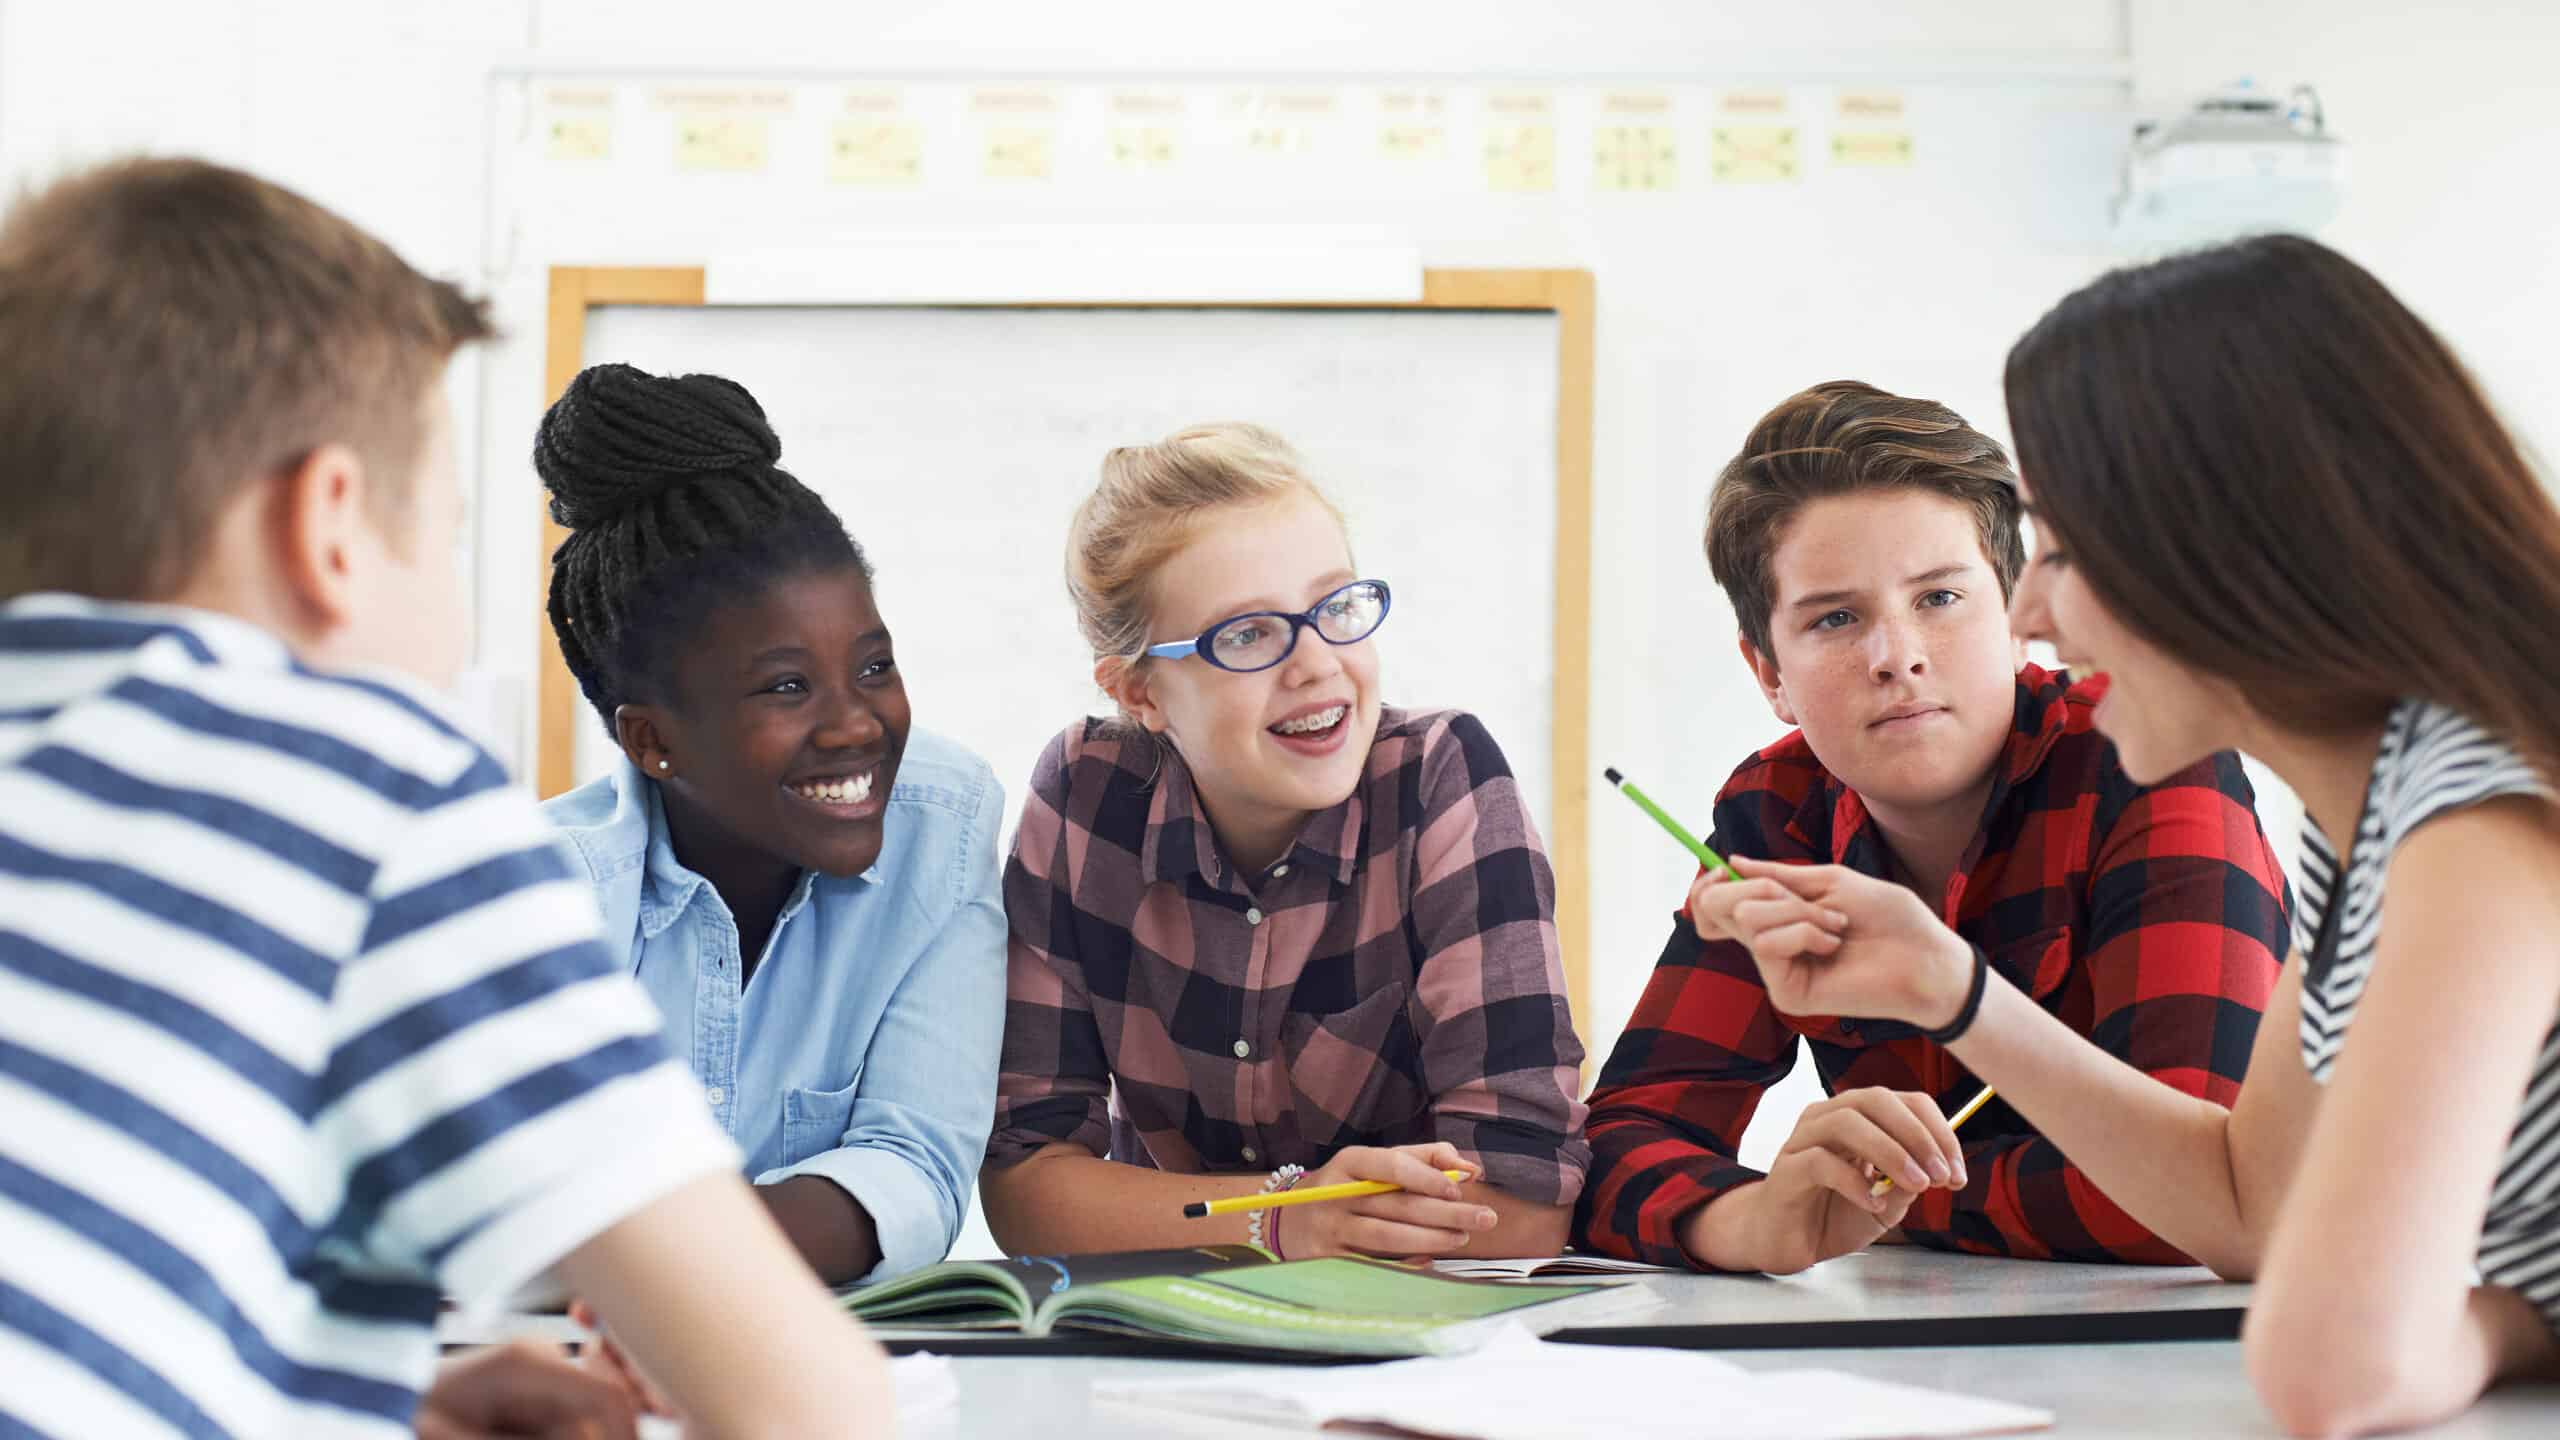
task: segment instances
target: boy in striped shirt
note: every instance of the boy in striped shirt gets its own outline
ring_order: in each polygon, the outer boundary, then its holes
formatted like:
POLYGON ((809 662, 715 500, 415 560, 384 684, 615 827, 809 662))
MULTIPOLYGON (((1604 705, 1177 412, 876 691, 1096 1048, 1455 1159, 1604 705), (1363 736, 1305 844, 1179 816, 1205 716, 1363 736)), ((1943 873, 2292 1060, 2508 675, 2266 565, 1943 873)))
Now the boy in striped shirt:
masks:
POLYGON ((713 1434, 839 1434, 888 1425, 885 1366, 764 1219, 685 1070, 667 1059, 653 1008, 599 945, 594 908, 526 797, 424 697, 460 660, 463 612, 452 552, 462 515, 441 381, 451 353, 488 333, 482 308, 319 206, 246 175, 193 161, 138 160, 79 174, 18 206, 0 236, 0 720, 0 1374, 0 1435, 368 1436, 509 1433, 581 1419, 628 1434, 629 1398, 528 1351, 437 1372, 432 1321, 441 1294, 486 1307, 545 1274, 588 1298, 668 1395, 713 1434))

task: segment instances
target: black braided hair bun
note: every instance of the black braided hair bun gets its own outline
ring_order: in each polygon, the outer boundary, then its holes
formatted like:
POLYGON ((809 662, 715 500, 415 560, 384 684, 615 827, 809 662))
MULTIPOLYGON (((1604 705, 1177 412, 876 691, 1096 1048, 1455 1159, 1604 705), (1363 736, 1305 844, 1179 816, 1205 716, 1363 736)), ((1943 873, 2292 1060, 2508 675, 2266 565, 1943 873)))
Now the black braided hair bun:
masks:
POLYGON ((552 519, 574 532, 605 524, 646 505, 667 489, 708 474, 762 470, 779 462, 781 445, 761 406, 745 388, 726 378, 710 375, 659 376, 619 363, 594 366, 580 372, 540 422, 534 449, 535 467, 550 497, 552 519))

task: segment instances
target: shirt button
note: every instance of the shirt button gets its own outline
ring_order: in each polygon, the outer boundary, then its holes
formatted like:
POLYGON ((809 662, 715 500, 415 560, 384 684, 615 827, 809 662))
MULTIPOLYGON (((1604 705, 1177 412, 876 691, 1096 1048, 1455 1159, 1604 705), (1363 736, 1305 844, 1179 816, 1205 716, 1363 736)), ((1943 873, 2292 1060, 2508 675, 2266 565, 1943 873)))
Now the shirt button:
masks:
POLYGON ((1284 862, 1273 867, 1269 873, 1273 879, 1284 877, 1289 872, 1290 866, 1284 862))
POLYGON ((716 1107, 724 1102, 726 1092, 723 1088, 715 1086, 708 1089, 706 1093, 706 1098, 709 1104, 716 1107))
POLYGON ((1245 917, 1250 925, 1258 926, 1264 918, 1263 912, 1256 907, 1249 907, 1245 913, 1245 917))
POLYGON ((1249 1058, 1251 1051, 1251 1045, 1244 1039, 1238 1039, 1233 1043, 1232 1052, 1239 1059, 1249 1058))
POLYGON ((1253 1147, 1247 1146, 1242 1149, 1241 1158, 1248 1163, 1257 1163, 1259 1158, 1257 1150, 1253 1147))

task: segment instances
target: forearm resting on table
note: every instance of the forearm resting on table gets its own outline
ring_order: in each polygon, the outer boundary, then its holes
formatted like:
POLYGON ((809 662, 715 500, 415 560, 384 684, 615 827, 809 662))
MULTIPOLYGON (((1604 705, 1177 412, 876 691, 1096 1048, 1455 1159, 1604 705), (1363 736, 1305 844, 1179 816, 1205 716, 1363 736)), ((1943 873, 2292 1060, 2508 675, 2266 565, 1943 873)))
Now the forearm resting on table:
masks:
POLYGON ((753 1188, 802 1259, 830 1286, 847 1284, 870 1272, 882 1259, 876 1225, 867 1210, 847 1190, 821 1175, 804 1174, 753 1188))
MULTIPOLYGON (((1249 1220, 1243 1212, 1189 1220, 1180 1213, 1185 1204, 1262 1192, 1268 1172, 1206 1175, 1168 1173, 1096 1157, 1079 1145, 1053 1144, 1008 1168, 985 1167, 979 1185, 991 1232, 1010 1254, 1066 1254, 1246 1242, 1249 1220)), ((1539 1204, 1479 1182, 1462 1186, 1464 1199, 1495 1211, 1495 1228, 1472 1237, 1464 1253, 1492 1258, 1558 1254, 1568 1241, 1571 1206, 1539 1204)), ((1279 1221, 1285 1245, 1288 1219, 1279 1221)))
POLYGON ((1079 1145, 1053 1142, 1011 1166, 985 1165, 980 1174, 980 1193, 991 1233, 1008 1254, 1074 1254, 1247 1242, 1249 1221, 1243 1212, 1188 1220, 1181 1209, 1191 1203, 1260 1192, 1268 1172, 1210 1175, 1170 1173, 1101 1158, 1079 1145))
POLYGON ((2560 1347, 2546 1321, 2516 1291, 2473 1285, 2454 1298, 2459 1314, 2410 1317, 2395 1304, 2383 1324, 2359 1324, 2353 1306, 2333 1306, 2313 1314, 2297 1306, 2253 1304, 2244 1333, 2244 1351, 2253 1382, 2280 1427, 2297 1436, 2341 1436, 2407 1429, 2450 1417, 2464 1410, 2488 1388, 2505 1380, 2560 1380, 2560 1347))
POLYGON ((723 1437, 885 1434, 894 1427, 894 1403, 885 1359, 877 1346, 817 1283, 737 1175, 719 1172, 685 1184, 588 1240, 557 1264, 557 1279, 594 1306, 625 1353, 688 1419, 688 1435, 723 1437))

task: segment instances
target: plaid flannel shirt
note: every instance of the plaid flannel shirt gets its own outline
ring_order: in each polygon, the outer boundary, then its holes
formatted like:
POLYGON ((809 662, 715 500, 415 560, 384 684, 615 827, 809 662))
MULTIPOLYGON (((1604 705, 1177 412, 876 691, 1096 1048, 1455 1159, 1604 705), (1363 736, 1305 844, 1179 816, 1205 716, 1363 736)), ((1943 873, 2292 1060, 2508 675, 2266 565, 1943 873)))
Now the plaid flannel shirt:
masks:
MULTIPOLYGON (((2128 780, 2090 718, 2105 685, 2026 667, 2020 674, 2013 733, 1998 764, 1982 825, 1939 910, 1954 930, 1987 952, 1991 966, 2083 1036, 2167 1085, 2227 1106, 2235 1098, 2287 939, 2290 893, 2255 815, 2253 791, 2234 755, 2222 754, 2147 788, 2128 780)), ((1930 1093, 1950 1115, 1979 1087, 1958 1062, 1906 1024, 1779 1015, 1743 945, 1699 940, 1683 909, 1649 983, 1590 1100, 1594 1171, 1577 1216, 1577 1243, 1605 1253, 1667 1264, 1694 1264, 1677 1239, 1679 1223, 1720 1194, 1763 1177, 1733 1157, 1762 1092, 1790 1071, 1804 1036, 1828 1093, 1873 1086, 1930 1093)), ((2006 1104, 1995 1099, 1961 1131, 1971 1184, 1959 1194, 1935 1188, 1916 1200, 1901 1227, 1909 1240, 1938 1248, 2034 1258, 2181 1264, 2188 1259, 2132 1219, 2006 1104)), ((1799 731, 1758 753, 1736 770, 1714 805, 1719 853, 1844 866, 1889 879, 1892 859, 1861 798, 1820 766, 1799 731)))
POLYGON ((1483 1167, 1488 1182, 1541 1204, 1573 1202, 1588 1164, 1578 1080, 1582 1050, 1569 1016, 1553 918, 1554 876, 1502 755, 1480 722, 1465 712, 1385 709, 1360 785, 1345 802, 1310 817, 1289 851, 1258 875, 1243 875, 1225 858, 1180 756, 1130 728, 1107 721, 1079 721, 1047 747, 1032 781, 1003 883, 1011 931, 1008 1009, 989 1165, 1007 1166, 1056 1141, 1176 1172, 1221 1172, 1321 1164, 1341 1147, 1446 1141, 1483 1167))

